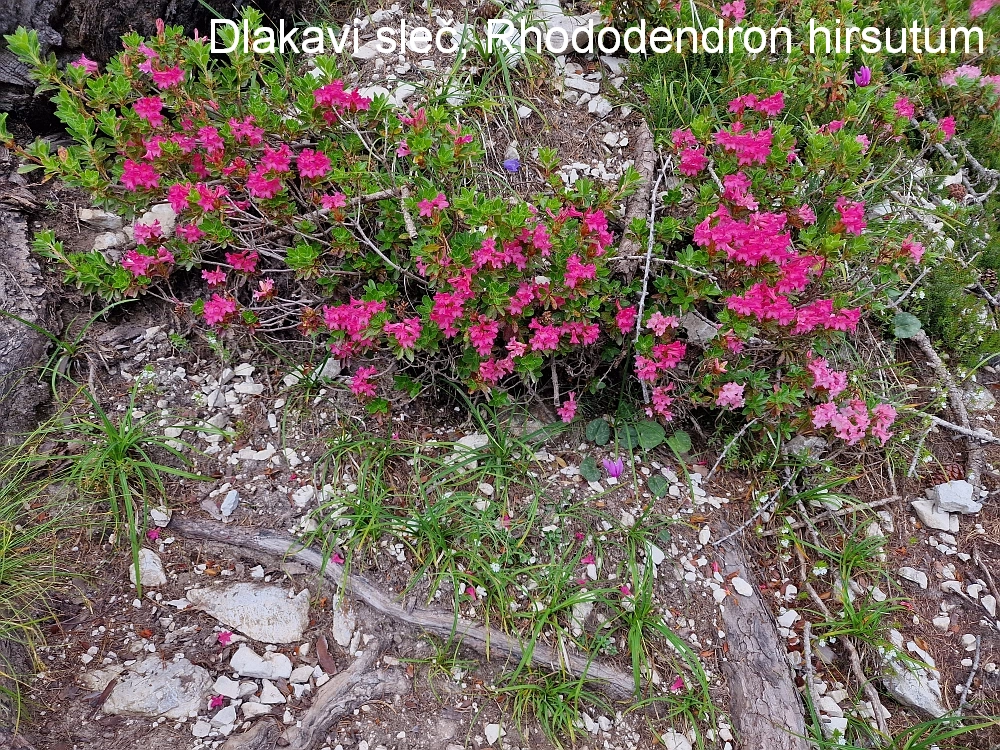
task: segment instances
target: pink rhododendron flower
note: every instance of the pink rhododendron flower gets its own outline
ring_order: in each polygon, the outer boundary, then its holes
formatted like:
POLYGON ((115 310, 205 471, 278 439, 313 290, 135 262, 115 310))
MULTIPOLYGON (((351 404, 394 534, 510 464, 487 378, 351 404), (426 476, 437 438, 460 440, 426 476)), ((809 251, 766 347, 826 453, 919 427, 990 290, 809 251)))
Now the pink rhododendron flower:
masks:
POLYGON ((651 411, 655 414, 659 416, 665 421, 672 421, 673 414, 670 408, 675 399, 669 395, 674 389, 674 384, 670 383, 664 386, 657 386, 652 389, 651 400, 651 411))
POLYGON ((675 129, 671 136, 674 147, 679 150, 696 146, 698 145, 698 140, 690 129, 675 129))
POLYGON ((751 180, 742 172, 724 176, 723 181, 724 188, 723 198, 743 208, 754 211, 758 208, 758 203, 749 191, 752 184, 751 180))
POLYGON ((802 205, 797 210, 797 217, 806 225, 810 225, 815 223, 817 218, 812 208, 808 205, 802 205))
POLYGON ((87 73, 92 75, 98 73, 99 71, 98 63, 86 57, 87 56, 82 54, 77 60, 69 64, 75 67, 83 69, 87 73))
POLYGON ((735 23, 741 22, 746 17, 746 9, 745 0, 732 0, 734 1, 723 4, 720 9, 720 14, 723 18, 727 18, 735 23))
POLYGON ((893 406, 886 404, 878 404, 871 412, 874 419, 871 429, 872 434, 879 439, 880 444, 884 446, 894 433, 887 430, 895 421, 897 414, 893 406))
POLYGON ((226 278, 226 273, 221 269, 217 268, 216 270, 202 270, 201 276, 207 283, 209 287, 219 286, 225 284, 226 278))
POLYGON ((330 195, 325 195, 321 197, 321 203, 324 209, 331 210, 345 207, 347 204, 347 196, 339 191, 330 195))
POLYGON ((950 141, 955 134, 956 130, 956 125, 954 117, 948 116, 940 119, 938 123, 939 128, 944 135, 944 142, 950 141))
POLYGON ((844 196, 839 196, 836 201, 835 207, 840 216, 840 222, 844 229, 848 232, 855 235, 861 235, 866 226, 866 222, 864 216, 864 202, 860 201, 856 202, 850 201, 844 196))
POLYGON ((338 552, 334 552, 330 557, 330 561, 337 565, 343 565, 345 561, 344 556, 338 552))
POLYGON ((1000 0, 973 0, 970 6, 969 11, 970 17, 975 18, 984 14, 1000 3, 1000 0))
POLYGON ((557 410, 559 416, 564 423, 570 423, 574 419, 577 408, 577 404, 575 398, 575 392, 568 393, 568 398, 557 410))
POLYGON ((626 334, 634 330, 637 310, 633 305, 625 308, 620 308, 620 303, 616 300, 617 313, 615 319, 615 324, 622 333, 626 334))
POLYGON ((282 182, 280 177, 267 178, 257 171, 253 171, 248 175, 247 186, 248 191, 252 197, 267 199, 272 198, 278 194, 282 188, 282 182))
POLYGON ((919 263, 924 255, 925 249, 922 244, 914 240, 912 233, 903 242, 901 248, 902 252, 909 255, 915 263, 919 263))
POLYGON ((297 164, 299 173, 302 177, 309 178, 320 178, 326 175, 329 171, 331 166, 331 162, 329 158, 324 152, 310 149, 303 149, 299 154, 297 158, 297 164))
POLYGON ((560 334, 568 337, 570 343, 576 345, 580 344, 585 345, 589 345, 594 343, 598 340, 600 333, 600 327, 596 324, 590 324, 579 321, 574 321, 563 324, 560 330, 560 334))
POLYGON ((421 333, 422 327, 421 320, 419 316, 392 323, 386 323, 383 329, 385 333, 394 337, 401 348, 408 349, 412 349, 416 343, 421 333))
POLYGON ((192 187, 189 183, 175 183, 168 188, 168 200, 175 213, 180 213, 189 207, 189 197, 192 187))
POLYGON ((160 224, 158 220, 154 220, 152 224, 149 225, 141 223, 135 223, 133 230, 133 237, 136 243, 140 245, 145 245, 149 243, 149 240, 162 238, 162 232, 160 224))
POLYGON ((442 210, 446 208, 450 205, 443 193, 439 193, 434 199, 430 200, 424 199, 418 204, 419 214, 422 217, 432 217, 436 210, 442 210))
POLYGON ((229 298, 223 297, 218 294, 213 294, 210 300, 205 303, 203 312, 206 322, 210 325, 215 326, 224 323, 228 316, 236 312, 237 307, 235 301, 229 298))
POLYGON ((499 382, 502 378, 514 372, 515 365, 511 357, 501 360, 489 359, 481 361, 479 369, 479 375, 484 382, 490 385, 494 385, 499 382))
POLYGON ((200 228, 200 227, 192 223, 180 225, 175 230, 176 235, 187 242, 192 243, 196 242, 206 235, 200 228))
POLYGON ((773 134, 770 128, 758 132, 748 131, 744 133, 741 122, 733 123, 729 131, 720 131, 715 134, 715 142, 724 149, 735 153, 740 166, 755 164, 764 164, 769 156, 773 138, 773 134))
POLYGON ((281 144, 280 148, 274 149, 269 146, 265 146, 264 153, 261 159, 259 166, 261 173, 273 172, 282 173, 286 173, 291 171, 291 164, 292 152, 287 144, 281 144))
POLYGON ((639 355, 635 356, 635 368, 636 376, 642 381, 650 383, 654 382, 658 378, 659 370, 656 360, 639 355))
POLYGON ((555 351, 559 345, 560 331, 558 327, 541 323, 536 319, 532 319, 529 324, 529 327, 536 332, 531 336, 529 343, 531 350, 543 352, 555 351))
POLYGON ((275 290, 275 284, 274 280, 269 278, 260 281, 258 285, 258 289, 253 292, 253 299, 260 301, 269 299, 274 296, 275 290))
POLYGON ((350 388, 353 394, 358 397, 372 398, 377 394, 376 384, 371 381, 378 371, 375 367, 363 367, 358 369, 352 379, 350 388))
POLYGON ((403 157, 407 156, 411 154, 411 152, 406 139, 402 139, 399 144, 396 151, 396 155, 399 157, 403 157))
POLYGON ((228 189, 223 185, 212 187, 200 182, 195 187, 198 195, 197 202, 200 207, 207 212, 217 210, 222 207, 222 199, 228 195, 228 189))
POLYGON ((430 318, 432 322, 436 323, 447 337, 455 336, 458 332, 455 322, 462 317, 464 304, 466 299, 463 295, 447 292, 438 292, 435 296, 430 318))
POLYGON ((184 81, 185 73, 180 67, 175 66, 164 70, 157 70, 153 69, 151 74, 154 82, 159 88, 168 88, 180 85, 184 81))
POLYGON ((659 311, 655 311, 646 321, 646 327, 654 332, 658 336, 663 336, 667 330, 677 328, 679 324, 679 319, 675 316, 664 316, 659 311))
POLYGON ((533 286, 528 283, 521 283, 518 288, 517 292, 512 296, 508 310, 511 315, 520 315, 527 306, 530 305, 534 297, 533 286))
POLYGON ((905 119, 909 119, 913 117, 915 113, 915 108, 912 102, 905 96, 900 96, 894 104, 894 109, 898 117, 905 119))
POLYGON ((226 253, 225 257, 228 264, 232 266, 234 270, 240 271, 246 273, 254 273, 259 259, 258 254, 253 250, 234 253, 226 253))
POLYGON ((147 538, 153 541, 158 540, 160 535, 160 530, 157 526, 153 528, 149 529, 146 533, 147 538))
POLYGON ((123 166, 122 183, 128 190, 135 191, 140 187, 151 189, 156 189, 159 185, 159 176, 153 166, 147 163, 139 163, 130 159, 126 159, 123 166))
POLYGON ((134 103, 133 108, 137 115, 148 122, 154 128, 159 127, 164 124, 165 119, 161 112, 163 105, 163 101, 158 96, 140 98, 134 103))
MULTIPOLYGON (((836 436, 846 441, 850 445, 856 444, 864 437, 870 422, 868 409, 865 403, 859 399, 852 399, 847 405, 839 408, 832 402, 819 405, 813 409, 812 416, 813 426, 819 429, 828 426, 834 428, 836 436)), ((896 414, 893 410, 892 414, 893 420, 896 414)), ((886 414, 883 420, 883 427, 885 420, 886 414)))
POLYGON ((831 399, 843 392, 847 385, 847 374, 843 371, 830 370, 826 358, 813 358, 811 351, 807 356, 807 363, 806 367, 813 376, 813 388, 826 390, 831 399))
POLYGON ((942 85, 948 87, 956 86, 960 77, 971 82, 979 79, 982 75, 982 69, 974 65, 963 65, 942 75, 939 80, 942 85))
POLYGON ((216 128, 212 126, 206 126, 199 129, 197 135, 198 141, 205 149, 210 156, 220 151, 224 150, 225 144, 223 139, 216 128))
POLYGON ((683 691, 685 686, 683 678, 679 675, 670 685, 668 688, 669 692, 674 693, 678 693, 683 691))
POLYGON ((745 385, 731 382, 724 384, 717 395, 716 401, 716 405, 722 407, 738 408, 743 407, 745 403, 744 396, 745 385))
POLYGON ((572 289, 582 280, 596 279, 596 264, 582 264, 579 255, 573 254, 568 258, 566 272, 564 278, 564 282, 565 286, 572 289))
POLYGON ((263 143, 264 130, 254 124, 256 119, 251 115, 241 120, 234 118, 229 119, 228 123, 232 136, 237 143, 241 143, 245 141, 249 146, 257 146, 263 143))
POLYGON ((225 700, 222 695, 212 695, 209 700, 209 709, 212 710, 219 708, 223 706, 225 700))
POLYGON ((130 249, 125 255, 122 261, 122 267, 131 272, 134 277, 148 276, 150 267, 155 264, 156 258, 142 254, 135 249, 130 249))
POLYGON ((468 331, 469 339, 475 349, 480 356, 484 357, 490 354, 499 331, 499 322, 494 320, 482 320, 469 326, 468 331))
POLYGON ((223 646, 228 646, 232 640, 233 636, 232 632, 225 630, 221 630, 218 634, 217 638, 219 643, 223 646))
POLYGON ((703 148, 686 148, 681 151, 679 166, 679 171, 686 176, 694 176, 703 170, 708 163, 708 159, 703 148))

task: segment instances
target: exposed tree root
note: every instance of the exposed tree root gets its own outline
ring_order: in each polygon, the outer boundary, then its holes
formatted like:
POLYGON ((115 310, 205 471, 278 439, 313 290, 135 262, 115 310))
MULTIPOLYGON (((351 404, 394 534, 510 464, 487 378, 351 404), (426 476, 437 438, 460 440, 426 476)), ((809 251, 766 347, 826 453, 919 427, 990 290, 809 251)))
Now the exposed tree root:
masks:
POLYGON ((493 650, 516 659, 528 658, 535 665, 564 670, 578 677, 583 677, 596 684, 611 697, 623 700, 631 698, 635 692, 634 678, 629 674, 539 642, 530 647, 503 633, 458 619, 454 615, 421 607, 407 608, 386 595, 362 576, 348 572, 341 566, 332 562, 324 563, 322 553, 312 548, 305 548, 292 536, 269 530, 240 528, 211 521, 182 518, 175 515, 169 525, 171 531, 186 538, 228 544, 298 561, 323 572, 324 577, 358 600, 380 613, 445 638, 459 638, 464 645, 489 657, 493 650))
MULTIPOLYGON (((407 608, 381 592, 364 577, 350 572, 332 561, 324 565, 322 553, 281 532, 229 526, 211 521, 174 516, 168 528, 184 538, 227 544, 275 556, 290 558, 316 569, 341 590, 380 613, 444 638, 461 638, 462 644, 489 657, 494 650, 511 659, 528 658, 532 664, 548 668, 559 668, 590 681, 614 699, 629 700, 636 694, 632 675, 542 643, 530 647, 501 632, 458 619, 451 614, 420 607, 407 608)), ((773 620, 759 596, 728 599, 723 613, 729 646, 728 659, 724 668, 733 698, 732 715, 746 747, 765 747, 769 750, 806 750, 805 729, 800 696, 795 688, 773 620)), ((288 730, 283 739, 299 750, 311 750, 315 738, 322 738, 338 717, 381 695, 405 691, 405 677, 391 670, 371 672, 370 667, 378 657, 378 650, 371 647, 349 668, 324 686, 298 728, 288 730)), ((723 548, 726 570, 751 578, 738 541, 730 540, 723 548)))
POLYGON ((312 704, 297 723, 281 733, 276 724, 266 721, 258 721, 247 732, 231 736, 221 750, 272 750, 278 746, 292 750, 313 750, 323 744, 332 727, 339 721, 367 703, 395 694, 404 694, 410 692, 410 683, 400 669, 373 670, 383 650, 378 642, 371 642, 349 668, 335 676, 318 690, 312 704))
POLYGON ((635 165, 642 178, 638 188, 629 201, 623 221, 626 235, 621 239, 616 270, 628 279, 633 278, 638 267, 639 259, 646 256, 641 254, 644 250, 636 240, 627 235, 628 227, 634 219, 647 217, 649 211, 654 176, 656 155, 653 135, 644 119, 638 129, 636 136, 636 148, 635 165))
MULTIPOLYGON (((981 485, 980 477, 984 459, 982 444, 971 437, 976 434, 971 425, 962 393, 955 382, 950 372, 934 349, 926 333, 922 330, 911 339, 919 346, 928 359, 930 365, 947 390, 949 401, 962 433, 969 437, 967 441, 966 474, 967 481, 978 489, 981 485)), ((942 421, 932 418, 937 423, 941 425, 942 421)))
POLYGON ((363 655, 356 660, 348 669, 338 674, 318 690, 315 700, 297 725, 288 729, 284 736, 290 750, 311 750, 320 745, 333 725, 343 717, 352 714, 354 710, 367 703, 394 694, 409 693, 410 683, 401 670, 396 669, 371 671, 373 666, 381 656, 382 650, 377 642, 368 643, 363 655))
MULTIPOLYGON (((731 697, 730 713, 740 736, 740 747, 774 750, 808 750, 801 697, 795 687, 790 669, 771 614, 759 594, 749 597, 739 596, 727 597, 723 603, 722 614, 729 650, 723 666, 731 697)), ((731 540, 722 545, 725 575, 736 572, 757 590, 747 564, 737 543, 731 540)))

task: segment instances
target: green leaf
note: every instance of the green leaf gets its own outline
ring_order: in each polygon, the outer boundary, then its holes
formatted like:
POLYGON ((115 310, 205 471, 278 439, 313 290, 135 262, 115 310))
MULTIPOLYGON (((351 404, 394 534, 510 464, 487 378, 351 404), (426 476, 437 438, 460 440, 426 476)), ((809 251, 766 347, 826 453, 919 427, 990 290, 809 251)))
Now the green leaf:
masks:
POLYGON ((645 450, 651 450, 657 447, 664 441, 665 435, 665 430, 659 423, 648 420, 639 423, 637 427, 638 439, 639 445, 645 450))
POLYGON ((611 437, 610 425, 603 419, 598 418, 588 423, 586 427, 586 439, 598 446, 603 446, 607 445, 611 437))
POLYGON ((677 453, 685 453, 691 450, 692 445, 690 437, 685 431, 679 430, 673 433, 666 441, 668 446, 677 453))
POLYGON ((617 438, 620 445, 628 450, 632 450, 639 445, 639 435, 637 429, 633 426, 625 426, 617 430, 617 438))
POLYGON ((669 487, 669 482, 661 475, 657 474, 650 477, 647 482, 650 492, 657 498, 663 497, 667 495, 669 487))
POLYGON ((595 482, 601 480, 601 473, 596 463, 596 460, 591 456, 587 456, 580 465, 580 473, 587 482, 595 482))
POLYGON ((896 337, 906 339, 911 338, 919 334, 922 329, 921 321, 912 314, 904 312, 900 312, 895 315, 893 320, 894 328, 894 333, 896 337))

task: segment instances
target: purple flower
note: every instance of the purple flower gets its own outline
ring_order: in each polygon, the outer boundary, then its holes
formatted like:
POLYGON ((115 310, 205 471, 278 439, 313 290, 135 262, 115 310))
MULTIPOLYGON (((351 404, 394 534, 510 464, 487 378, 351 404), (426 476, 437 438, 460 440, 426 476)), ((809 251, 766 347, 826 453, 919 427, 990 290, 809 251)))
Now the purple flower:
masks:
POLYGON ((520 168, 520 162, 518 158, 511 158, 503 161, 502 165, 506 171, 513 173, 517 173, 520 168))
POLYGON ((603 466, 609 477, 614 478, 620 477, 624 470, 624 462, 620 457, 613 460, 607 459, 602 460, 603 466))
POLYGON ((869 85, 871 81, 871 69, 867 66, 863 66, 857 70, 854 75, 854 81, 857 86, 861 87, 865 87, 869 85))

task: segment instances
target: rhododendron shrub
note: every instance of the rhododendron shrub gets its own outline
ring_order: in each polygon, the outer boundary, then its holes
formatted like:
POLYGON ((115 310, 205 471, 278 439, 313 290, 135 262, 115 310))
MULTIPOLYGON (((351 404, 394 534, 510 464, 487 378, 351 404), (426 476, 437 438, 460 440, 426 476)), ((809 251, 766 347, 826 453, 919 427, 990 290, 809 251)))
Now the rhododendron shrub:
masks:
POLYGON ((878 118, 850 118, 799 129, 783 121, 784 95, 780 92, 748 92, 730 100, 721 121, 702 116, 668 134, 679 176, 698 190, 698 209, 687 228, 670 219, 658 224, 658 252, 674 251, 674 262, 653 278, 653 292, 645 302, 635 360, 635 373, 647 386, 647 413, 671 420, 678 402, 741 412, 747 417, 800 429, 824 431, 854 446, 866 438, 885 444, 897 412, 864 382, 853 380, 827 356, 856 334, 863 315, 885 299, 879 285, 883 278, 917 276, 925 249, 911 234, 902 239, 871 236, 865 198, 857 186, 868 163, 863 154, 867 144, 892 144, 903 123, 889 95, 877 103, 878 118), (677 336, 680 315, 702 317, 702 327, 712 332, 694 347, 677 336), (692 169, 689 153, 699 153, 700 169, 692 169))
MULTIPOLYGON (((519 381, 531 384, 548 375, 554 359, 601 361, 600 347, 621 349, 629 334, 616 323, 624 285, 610 278, 609 261, 615 256, 608 211, 621 201, 625 189, 598 189, 584 179, 573 189, 551 190, 529 202, 512 194, 489 196, 477 187, 475 164, 483 156, 478 137, 447 108, 428 106, 398 110, 345 84, 331 58, 317 58, 315 70, 295 72, 264 57, 234 52, 227 62, 209 60, 207 41, 185 38, 181 29, 159 25, 156 38, 124 37, 124 49, 104 70, 89 64, 59 69, 53 60, 41 60, 36 39, 24 32, 17 47, 45 87, 57 89, 58 114, 79 144, 54 152, 41 140, 26 150, 28 160, 93 194, 98 204, 137 218, 160 202, 177 212, 174 232, 140 219, 123 260, 114 263, 99 252, 64 256, 70 278, 92 292, 121 297, 135 296, 173 276, 194 270, 205 289, 198 300, 174 300, 210 328, 261 335, 297 327, 354 369, 350 389, 362 401, 376 400, 380 379, 390 368, 368 364, 380 352, 461 378, 471 389, 485 391, 519 381)), ((575 391, 559 407, 565 419, 575 414, 575 391)))

